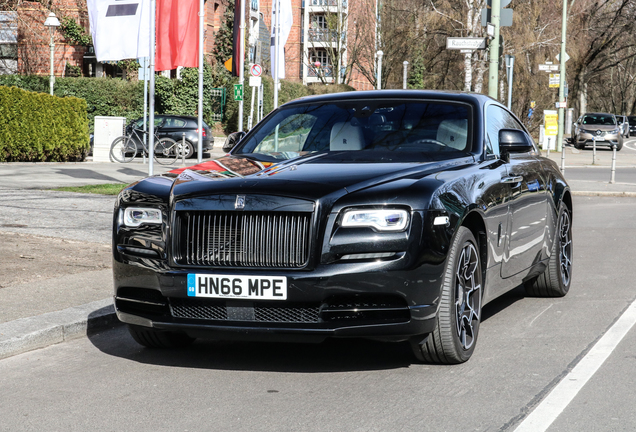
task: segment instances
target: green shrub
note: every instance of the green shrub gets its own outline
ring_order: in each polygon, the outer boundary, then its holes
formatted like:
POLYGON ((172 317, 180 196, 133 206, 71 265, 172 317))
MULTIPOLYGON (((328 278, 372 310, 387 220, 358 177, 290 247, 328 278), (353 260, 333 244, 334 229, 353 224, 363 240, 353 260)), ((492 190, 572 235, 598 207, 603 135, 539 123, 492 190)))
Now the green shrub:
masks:
POLYGON ((42 93, 29 92, 15 87, 0 86, 0 162, 23 161, 59 161, 82 160, 88 150, 89 145, 88 124, 85 101, 74 97, 61 98, 42 93))

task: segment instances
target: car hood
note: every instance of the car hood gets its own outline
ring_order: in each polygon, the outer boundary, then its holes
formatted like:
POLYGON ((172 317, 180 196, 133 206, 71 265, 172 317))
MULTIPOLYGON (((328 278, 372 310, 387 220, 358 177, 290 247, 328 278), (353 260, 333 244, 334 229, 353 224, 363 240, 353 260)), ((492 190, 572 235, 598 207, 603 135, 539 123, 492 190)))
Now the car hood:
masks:
POLYGON ((580 128, 584 130, 593 131, 601 130, 602 131, 613 131, 619 128, 621 126, 615 125, 581 125, 580 128))
POLYGON ((229 156, 187 168, 172 170, 171 175, 175 175, 171 195, 172 200, 212 194, 283 194, 287 196, 315 199, 334 193, 342 195, 395 180, 407 178, 417 180, 439 172, 474 163, 474 157, 467 155, 446 160, 436 160, 432 159, 416 161, 397 160, 390 158, 370 160, 352 152, 339 152, 308 155, 279 163, 263 162, 251 157, 229 156))

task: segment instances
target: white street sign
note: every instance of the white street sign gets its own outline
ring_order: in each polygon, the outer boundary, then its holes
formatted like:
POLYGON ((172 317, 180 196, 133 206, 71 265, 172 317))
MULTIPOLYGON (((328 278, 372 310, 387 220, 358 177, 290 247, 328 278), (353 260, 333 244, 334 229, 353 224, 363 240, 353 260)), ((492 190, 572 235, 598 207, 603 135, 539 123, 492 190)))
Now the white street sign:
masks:
POLYGON ((486 49, 486 38, 447 38, 446 49, 457 50, 482 50, 486 49))
MULTIPOLYGON (((565 54, 565 62, 567 62, 570 58, 570 57, 566 52, 565 54)), ((560 61, 560 54, 557 54, 556 57, 557 61, 560 61)))
POLYGON ((258 76, 250 76, 249 79, 249 86, 252 87, 260 87, 262 79, 262 77, 258 76))
POLYGON ((543 71, 547 72, 554 71, 558 71, 559 69, 559 65, 549 64, 540 64, 538 67, 539 71, 543 71))

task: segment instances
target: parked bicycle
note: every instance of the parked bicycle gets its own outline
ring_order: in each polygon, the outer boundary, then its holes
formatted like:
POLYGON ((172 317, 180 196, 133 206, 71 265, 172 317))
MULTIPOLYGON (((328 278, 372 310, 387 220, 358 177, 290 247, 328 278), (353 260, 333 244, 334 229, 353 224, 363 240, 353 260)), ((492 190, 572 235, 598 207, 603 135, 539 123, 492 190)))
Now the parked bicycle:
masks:
MULTIPOLYGON (((145 156, 149 156, 149 150, 147 145, 143 138, 143 135, 150 135, 149 131, 145 131, 142 129, 131 127, 129 133, 115 139, 111 145, 110 154, 111 159, 117 162, 124 163, 132 162, 139 153, 145 156)), ((179 147, 176 141, 167 137, 159 138, 157 135, 157 127, 154 130, 154 152, 153 157, 159 164, 166 165, 171 165, 175 163, 180 155, 179 147)))

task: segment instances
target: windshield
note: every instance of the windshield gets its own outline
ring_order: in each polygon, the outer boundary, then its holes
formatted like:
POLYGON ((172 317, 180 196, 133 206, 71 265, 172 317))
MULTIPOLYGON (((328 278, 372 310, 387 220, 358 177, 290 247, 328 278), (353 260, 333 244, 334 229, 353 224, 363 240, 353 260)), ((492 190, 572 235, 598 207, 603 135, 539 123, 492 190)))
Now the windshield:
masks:
POLYGON ((616 125, 615 117, 610 115, 592 115, 586 114, 582 120, 582 124, 589 125, 616 125))
POLYGON ((629 116, 628 119, 629 124, 631 125, 635 125, 636 123, 636 116, 629 116))
POLYGON ((470 151, 472 145, 469 130, 469 106, 455 103, 355 100, 329 103, 297 105, 281 109, 256 128, 233 153, 238 154, 260 154, 277 160, 288 159, 309 153, 324 152, 380 152, 442 154, 454 155, 470 151))

